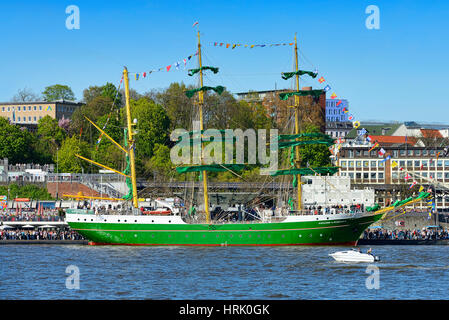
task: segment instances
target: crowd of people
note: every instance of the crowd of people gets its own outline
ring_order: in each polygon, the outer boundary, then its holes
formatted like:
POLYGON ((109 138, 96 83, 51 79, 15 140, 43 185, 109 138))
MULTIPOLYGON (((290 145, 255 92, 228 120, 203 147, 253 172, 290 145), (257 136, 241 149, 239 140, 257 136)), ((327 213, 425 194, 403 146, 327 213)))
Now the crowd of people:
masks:
POLYGON ((27 221, 31 222, 36 221, 60 221, 62 220, 57 209, 52 209, 44 210, 42 214, 38 214, 36 209, 22 209, 20 213, 16 212, 16 210, 6 210, 0 212, 0 221, 27 221))
POLYGON ((341 206, 343 205, 335 205, 326 207, 318 206, 305 206, 304 208, 305 214, 310 215, 336 214, 349 213, 360 213, 364 211, 364 204, 354 204, 349 206, 347 205, 341 206))
POLYGON ((381 240, 434 240, 449 239, 449 230, 441 228, 425 228, 421 229, 405 230, 389 230, 378 228, 374 229, 368 229, 364 231, 363 239, 376 240, 376 239, 381 240))
POLYGON ((0 240, 86 240, 83 236, 72 230, 36 230, 14 229, 7 229, 3 230, 0 230, 0 240))

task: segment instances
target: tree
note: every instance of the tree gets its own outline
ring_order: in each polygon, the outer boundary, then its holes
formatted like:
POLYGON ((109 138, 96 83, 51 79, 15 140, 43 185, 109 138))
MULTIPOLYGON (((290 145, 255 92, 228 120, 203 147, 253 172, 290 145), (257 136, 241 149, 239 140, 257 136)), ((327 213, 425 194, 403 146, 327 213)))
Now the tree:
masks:
POLYGON ((57 84, 52 86, 47 86, 43 92, 42 92, 44 100, 46 101, 65 100, 71 100, 71 101, 75 100, 75 97, 73 92, 69 86, 57 84))
POLYGON ((84 118, 86 117, 95 122, 101 117, 111 113, 113 101, 108 97, 101 96, 97 96, 88 103, 76 109, 72 115, 70 127, 70 133, 73 135, 79 135, 83 127, 83 137, 87 137, 87 129, 91 124, 84 118))
POLYGON ((172 83, 165 91, 155 94, 156 98, 155 102, 161 105, 165 109, 168 116, 170 120, 170 130, 173 130, 177 128, 182 128, 187 130, 192 127, 192 118, 194 111, 193 99, 189 99, 185 94, 186 90, 193 88, 194 87, 187 87, 182 83, 172 83))
POLYGON ((23 89, 19 89, 16 95, 13 96, 12 101, 17 102, 24 102, 37 101, 40 99, 38 95, 34 93, 31 89, 25 88, 23 89))
POLYGON ((53 158, 54 162, 58 164, 59 172, 76 173, 82 173, 83 171, 87 171, 89 164, 85 161, 75 156, 77 154, 89 158, 89 145, 85 142, 81 140, 76 136, 72 136, 74 137, 69 137, 64 140, 61 147, 57 153, 53 158))
POLYGON ((66 136, 65 130, 60 127, 57 120, 47 115, 38 121, 38 126, 36 134, 37 139, 35 144, 35 148, 37 153, 41 153, 45 155, 49 154, 52 158, 54 156, 57 150, 61 145, 66 136))
MULTIPOLYGON (((301 167, 308 167, 306 166, 315 167, 324 167, 332 165, 330 158, 331 154, 327 146, 322 144, 313 144, 301 146, 300 151, 301 163, 301 167)), ((319 133, 320 131, 319 127, 309 122, 304 122, 302 125, 302 133, 319 133)))
POLYGON ((170 126, 170 120, 166 112, 163 107, 146 98, 142 98, 136 101, 134 100, 130 100, 131 113, 132 119, 137 118, 137 129, 138 133, 136 136, 136 153, 141 159, 145 157, 152 157, 154 148, 156 144, 167 144, 169 140, 168 130, 170 126))
POLYGON ((32 160, 33 151, 32 147, 33 140, 33 136, 25 129, 19 128, 18 126, 10 124, 8 120, 0 116, 0 158, 8 158, 11 164, 20 163, 25 163, 28 161, 32 160))
POLYGON ((109 82, 102 86, 90 86, 83 91, 83 99, 86 104, 90 103, 93 99, 100 96, 109 98, 113 101, 116 108, 120 108, 122 104, 122 93, 117 91, 117 88, 113 84, 109 82))
POLYGON ((170 176, 177 173, 172 167, 173 165, 170 158, 170 150, 167 146, 157 143, 156 142, 153 152, 153 156, 147 161, 145 161, 145 169, 146 173, 158 178, 161 180, 166 180, 170 176))

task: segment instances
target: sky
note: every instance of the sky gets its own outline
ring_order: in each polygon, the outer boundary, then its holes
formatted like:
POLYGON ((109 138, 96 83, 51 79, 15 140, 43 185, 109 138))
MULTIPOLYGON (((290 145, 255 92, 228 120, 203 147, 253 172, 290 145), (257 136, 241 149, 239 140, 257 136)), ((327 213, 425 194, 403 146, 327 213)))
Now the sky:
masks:
MULTIPOLYGON (((164 68, 193 54, 197 49, 197 27, 200 31, 204 65, 219 67, 219 74, 207 73, 203 83, 210 86, 223 85, 232 93, 254 90, 293 89, 294 82, 281 79, 281 72, 293 71, 294 65, 293 47, 287 46, 246 49, 241 47, 233 50, 214 46, 214 42, 252 44, 291 43, 297 33, 300 56, 300 69, 311 71, 317 70, 327 81, 323 84, 307 76, 301 77, 301 86, 312 86, 317 89, 329 84, 338 97, 349 100, 349 108, 355 119, 362 121, 412 121, 432 123, 449 123, 446 77, 449 72, 448 54, 449 50, 449 1, 362 1, 347 0, 335 1, 308 0, 282 1, 201 1, 197 0, 183 1, 81 1, 1 1, 0 8, 0 25, 2 33, 0 56, 2 75, 0 79, 0 102, 10 101, 19 89, 27 88, 39 94, 49 85, 64 84, 71 87, 77 99, 81 101, 83 90, 93 85, 102 85, 108 82, 118 85, 124 66, 132 73, 164 68), (65 11, 70 4, 79 7, 80 29, 66 29, 66 21, 70 14, 65 11), (365 22, 371 13, 364 12, 369 5, 376 5, 379 9, 380 29, 368 29, 365 22), (199 22, 198 26, 192 27, 195 20, 199 22)), ((153 90, 162 90, 174 82, 197 85, 197 78, 188 76, 186 70, 172 70, 155 73, 144 79, 130 79, 130 86, 141 93, 153 90)), ((197 67, 197 59, 187 62, 187 69, 197 67)))

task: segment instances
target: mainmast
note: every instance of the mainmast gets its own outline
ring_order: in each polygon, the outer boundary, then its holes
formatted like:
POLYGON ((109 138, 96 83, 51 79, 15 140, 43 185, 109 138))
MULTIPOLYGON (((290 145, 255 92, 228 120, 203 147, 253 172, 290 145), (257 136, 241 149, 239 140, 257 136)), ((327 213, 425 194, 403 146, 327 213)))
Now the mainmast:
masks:
MULTIPOLYGON (((203 91, 199 91, 199 100, 198 104, 199 108, 200 126, 201 142, 201 164, 204 165, 203 158, 203 152, 204 148, 203 141, 202 136, 203 138, 203 132, 204 128, 203 123, 203 113, 204 95, 203 91)), ((206 221, 209 225, 210 221, 209 202, 208 197, 207 174, 207 170, 203 170, 202 173, 203 182, 204 196, 204 202, 206 218, 206 221)), ((198 29, 198 54, 199 68, 200 88, 204 87, 203 86, 203 81, 202 62, 201 49, 200 36, 200 32, 198 29)))
MULTIPOLYGON (((301 176, 299 173, 297 176, 297 209, 299 212, 302 208, 302 195, 301 176)), ((295 134, 300 134, 299 121, 299 96, 295 96, 295 134)), ((295 61, 296 83, 296 90, 299 91, 299 87, 298 58, 297 37, 295 32, 295 61)), ((295 148, 296 157, 295 162, 296 168, 300 169, 300 148, 298 144, 295 148)))
POLYGON ((138 208, 137 187, 136 179, 135 158, 135 151, 134 153, 135 145, 135 140, 134 140, 132 127, 133 125, 131 121, 130 101, 129 88, 129 84, 128 71, 126 67, 124 67, 123 75, 124 79, 125 87, 126 113, 128 137, 128 145, 129 147, 128 154, 130 162, 131 175, 132 189, 132 196, 133 204, 134 208, 138 208))

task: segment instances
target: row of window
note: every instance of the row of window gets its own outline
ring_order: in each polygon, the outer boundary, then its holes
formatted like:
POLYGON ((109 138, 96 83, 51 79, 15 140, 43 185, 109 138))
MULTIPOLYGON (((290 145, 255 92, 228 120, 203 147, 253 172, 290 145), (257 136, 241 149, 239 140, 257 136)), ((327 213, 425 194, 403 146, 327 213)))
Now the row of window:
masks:
MULTIPOLYGON (((24 111, 38 111, 36 110, 42 111, 44 107, 40 106, 22 106, 24 107, 19 106, 18 105, 16 110, 16 107, 2 107, 2 112, 9 111, 7 112, 18 110, 17 111, 21 112, 20 111, 26 112, 24 111)), ((48 106, 45 108, 47 111, 51 111, 51 106, 48 106)))
MULTIPOLYGON (((424 169, 430 167, 442 167, 449 168, 449 160, 395 160, 399 164, 395 168, 399 171, 399 167, 410 168, 414 167, 415 168, 420 168, 424 169)), ((371 160, 363 160, 365 161, 359 160, 355 161, 349 160, 342 160, 339 165, 343 168, 367 168, 371 167, 371 168, 375 167, 384 168, 385 163, 381 161, 371 160)))
POLYGON ((363 179, 370 179, 374 180, 379 179, 384 179, 384 173, 382 172, 376 173, 378 172, 369 172, 371 173, 365 172, 364 173, 358 172, 354 173, 354 172, 343 172, 342 171, 341 176, 348 176, 352 179, 356 178, 357 179, 363 179))
MULTIPOLYGON (((402 149, 400 150, 393 150, 390 152, 392 157, 396 157, 396 158, 400 156, 402 157, 409 156, 407 157, 418 156, 436 156, 436 151, 434 150, 423 150, 419 149, 415 150, 410 149, 408 150, 402 149)), ((370 152, 367 150, 347 150, 347 157, 350 158, 363 156, 366 157, 370 156, 373 157, 377 157, 375 156, 382 157, 376 150, 370 152)))

